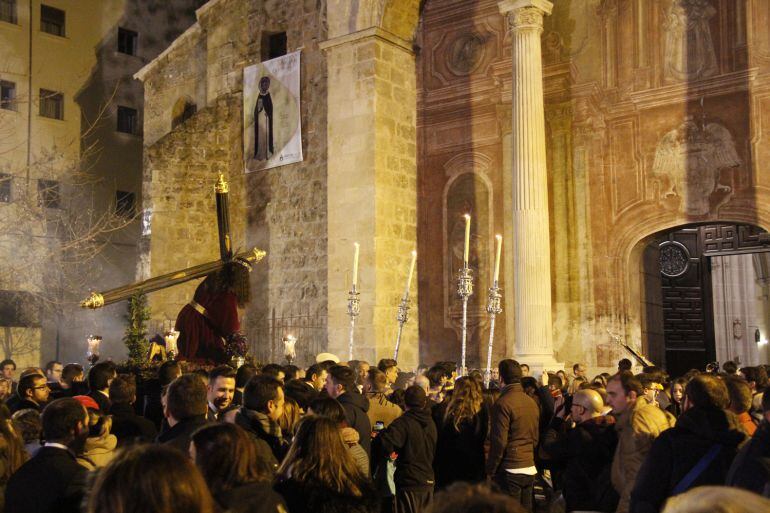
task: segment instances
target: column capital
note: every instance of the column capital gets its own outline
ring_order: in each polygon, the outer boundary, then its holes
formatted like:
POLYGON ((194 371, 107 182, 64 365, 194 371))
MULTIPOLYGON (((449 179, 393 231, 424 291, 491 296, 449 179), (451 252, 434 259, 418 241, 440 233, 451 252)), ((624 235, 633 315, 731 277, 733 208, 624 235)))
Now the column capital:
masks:
POLYGON ((551 14, 553 6, 552 2, 545 0, 504 0, 498 3, 500 13, 506 15, 510 29, 533 28, 542 30, 543 24, 543 16, 551 14))

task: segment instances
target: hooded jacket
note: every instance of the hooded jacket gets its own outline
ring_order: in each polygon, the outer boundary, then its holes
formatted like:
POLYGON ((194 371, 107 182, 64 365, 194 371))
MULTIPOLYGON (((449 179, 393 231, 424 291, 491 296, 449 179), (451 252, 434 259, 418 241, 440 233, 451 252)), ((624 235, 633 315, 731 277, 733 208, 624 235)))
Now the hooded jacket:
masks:
POLYGON ((675 420, 658 407, 652 404, 644 397, 638 397, 634 404, 629 411, 625 411, 617 416, 616 429, 618 436, 618 443, 612 465, 611 477, 613 485, 620 496, 617 513, 624 513, 629 511, 630 495, 636 481, 638 472, 654 441, 661 433, 674 425, 675 420))
POLYGON ((360 439, 359 443, 367 453, 367 457, 371 455, 371 425, 367 413, 369 409, 369 400, 364 396, 357 392, 346 392, 336 398, 343 407, 345 411, 347 424, 358 432, 360 439))
POLYGON ((248 432, 256 442, 257 451, 260 457, 267 461, 269 466, 274 469, 280 464, 287 453, 289 448, 289 442, 283 437, 280 426, 263 413, 252 410, 242 407, 238 411, 235 417, 235 423, 248 432))
POLYGON ((105 466, 114 458, 118 440, 116 436, 111 433, 101 437, 88 437, 85 443, 84 451, 77 459, 79 463, 89 470, 95 470, 105 466))
POLYGON ((666 500, 678 484, 713 446, 718 445, 720 449, 716 456, 692 483, 689 488, 707 485, 722 485, 725 481, 727 473, 740 445, 746 438, 735 414, 718 408, 692 407, 681 414, 675 427, 662 433, 654 442, 641 468, 631 495, 630 512, 635 513, 653 513, 661 510, 666 500))
POLYGON ((550 461, 563 464, 563 490, 567 511, 590 511, 615 512, 619 498, 612 485, 610 478, 611 466, 617 443, 617 435, 614 428, 614 417, 599 416, 580 423, 566 432, 561 432, 564 422, 560 419, 554 419, 552 426, 544 435, 541 448, 550 461))
POLYGON ((382 456, 387 457, 394 452, 398 454, 394 479, 396 488, 400 490, 434 488, 434 474, 432 465, 435 453, 438 432, 428 409, 410 409, 391 423, 389 427, 380 434, 378 439, 382 456))
POLYGON ((740 487, 754 492, 758 494, 766 494, 770 489, 770 422, 763 420, 753 437, 742 447, 732 464, 727 476, 726 485, 740 487))

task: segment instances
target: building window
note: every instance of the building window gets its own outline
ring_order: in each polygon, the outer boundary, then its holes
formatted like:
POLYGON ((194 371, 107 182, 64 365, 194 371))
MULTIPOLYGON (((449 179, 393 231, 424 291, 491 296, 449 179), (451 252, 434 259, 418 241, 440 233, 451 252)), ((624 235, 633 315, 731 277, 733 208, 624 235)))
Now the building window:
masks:
POLYGON ((0 81, 0 109, 11 110, 16 110, 16 87, 15 83, 7 81, 0 81))
POLYGON ((58 181, 50 180, 44 180, 40 179, 38 182, 38 205, 45 208, 60 208, 60 185, 58 181))
POLYGON ((45 5, 41 5, 41 22, 40 31, 58 36, 65 37, 65 11, 45 5))
POLYGON ((40 89, 39 108, 39 115, 43 117, 62 120, 64 107, 63 102, 63 97, 62 93, 44 89, 40 89))
POLYGON ((135 216, 135 194, 132 192, 118 190, 116 193, 116 206, 115 213, 120 216, 131 218, 135 216))
POLYGON ((136 55, 137 51, 138 33, 130 30, 119 27, 118 30, 118 52, 129 55, 136 55))
POLYGON ((138 114, 136 109, 122 106, 118 106, 117 113, 117 131, 123 133, 134 134, 138 134, 138 114))
POLYGON ((278 33, 264 33, 262 37, 262 61, 267 60, 286 55, 287 51, 287 37, 286 32, 280 32, 278 33))
POLYGON ((0 202, 5 203, 11 203, 12 187, 12 175, 5 173, 0 173, 0 202))
POLYGON ((0 0, 0 20, 8 23, 17 24, 18 20, 17 13, 17 4, 16 0, 0 0))

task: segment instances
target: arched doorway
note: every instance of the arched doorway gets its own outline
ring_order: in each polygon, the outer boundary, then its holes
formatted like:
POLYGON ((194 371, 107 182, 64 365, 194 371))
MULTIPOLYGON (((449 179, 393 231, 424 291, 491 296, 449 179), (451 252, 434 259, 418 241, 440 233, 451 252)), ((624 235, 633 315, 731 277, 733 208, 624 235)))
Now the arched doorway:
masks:
POLYGON ((763 357, 761 344, 770 326, 770 303, 768 299, 768 280, 765 276, 770 265, 770 236, 762 229, 753 225, 732 223, 710 223, 682 226, 656 234, 642 242, 642 262, 641 319, 643 346, 653 362, 665 366, 671 375, 680 375, 692 368, 703 369, 709 362, 733 360, 742 365, 758 364, 763 357))

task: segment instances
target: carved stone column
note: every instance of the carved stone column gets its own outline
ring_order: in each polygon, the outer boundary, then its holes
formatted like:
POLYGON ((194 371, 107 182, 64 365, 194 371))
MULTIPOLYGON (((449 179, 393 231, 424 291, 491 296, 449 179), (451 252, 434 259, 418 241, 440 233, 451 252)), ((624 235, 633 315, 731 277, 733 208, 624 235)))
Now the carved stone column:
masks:
POLYGON ((501 11, 507 18, 512 37, 512 60, 513 74, 512 97, 512 134, 513 234, 515 334, 516 359, 537 369, 561 367, 553 358, 550 246, 548 187, 541 50, 541 35, 543 27, 543 16, 551 13, 552 3, 546 0, 506 0, 498 4, 501 11))

